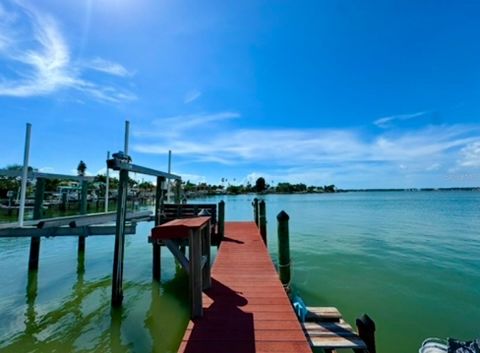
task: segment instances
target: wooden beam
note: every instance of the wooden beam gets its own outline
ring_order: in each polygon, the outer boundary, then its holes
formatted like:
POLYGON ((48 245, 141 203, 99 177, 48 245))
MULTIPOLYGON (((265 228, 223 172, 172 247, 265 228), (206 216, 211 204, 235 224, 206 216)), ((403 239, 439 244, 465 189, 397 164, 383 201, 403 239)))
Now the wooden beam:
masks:
POLYGON ((187 273, 188 274, 190 273, 189 262, 185 256, 180 250, 179 248, 179 244, 173 241, 174 240, 168 240, 168 239, 163 241, 163 242, 174 256, 179 262, 183 268, 187 273))
MULTIPOLYGON (((81 215, 45 219, 39 222, 36 222, 38 228, 52 228, 67 225, 74 228, 75 227, 88 226, 96 224, 101 224, 114 222, 116 218, 116 212, 108 212, 106 213, 96 213, 81 215)), ((151 217, 152 213, 149 211, 144 211, 140 212, 128 212, 126 216, 127 221, 147 219, 151 217)))
MULTIPOLYGON (((74 228, 68 227, 57 227, 40 229, 35 227, 20 227, 0 229, 0 238, 10 237, 44 237, 67 236, 78 236, 83 235, 92 236, 115 235, 115 225, 92 225, 88 226, 74 228)), ((131 224, 125 226, 125 234, 135 234, 136 230, 136 222, 132 222, 131 224)))

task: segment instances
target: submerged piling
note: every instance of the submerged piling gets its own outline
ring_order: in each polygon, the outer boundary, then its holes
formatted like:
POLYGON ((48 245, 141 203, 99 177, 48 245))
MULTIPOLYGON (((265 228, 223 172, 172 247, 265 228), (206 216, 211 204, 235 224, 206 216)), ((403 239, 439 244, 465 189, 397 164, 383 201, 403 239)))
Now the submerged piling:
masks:
POLYGON ((290 259, 289 236, 289 217, 287 213, 283 210, 277 215, 278 227, 278 239, 279 273, 280 279, 284 287, 287 288, 289 287, 291 277, 290 266, 290 259))
POLYGON ((376 330, 374 321, 366 314, 364 314, 356 320, 356 325, 358 330, 358 334, 361 339, 366 343, 367 349, 369 353, 376 353, 375 334, 375 330, 376 330))

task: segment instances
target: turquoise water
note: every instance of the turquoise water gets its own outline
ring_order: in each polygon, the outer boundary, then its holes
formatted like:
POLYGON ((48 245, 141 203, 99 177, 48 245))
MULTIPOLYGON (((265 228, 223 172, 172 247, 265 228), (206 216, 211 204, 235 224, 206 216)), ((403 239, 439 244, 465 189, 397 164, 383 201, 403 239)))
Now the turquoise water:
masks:
MULTIPOLYGON (((416 352, 422 340, 430 336, 467 338, 480 337, 480 285, 480 192, 364 192, 317 195, 266 195, 268 223, 269 248, 274 259, 277 255, 276 230, 276 216, 283 208, 290 216, 291 250, 293 261, 293 288, 312 306, 337 306, 351 324, 364 311, 376 321, 378 352, 416 352)), ((166 251, 162 252, 162 282, 159 286, 151 281, 151 249, 146 239, 151 224, 142 223, 137 227, 137 235, 128 237, 126 249, 124 304, 121 310, 112 312, 110 308, 110 281, 113 253, 113 236, 88 238, 86 255, 83 263, 76 258, 76 238, 51 238, 42 240, 39 275, 27 275, 29 239, 0 239, 0 352, 175 352, 188 320, 186 277, 166 251)), ((227 220, 251 220, 253 216, 250 204, 254 194, 197 200, 215 202, 225 199, 227 220)))

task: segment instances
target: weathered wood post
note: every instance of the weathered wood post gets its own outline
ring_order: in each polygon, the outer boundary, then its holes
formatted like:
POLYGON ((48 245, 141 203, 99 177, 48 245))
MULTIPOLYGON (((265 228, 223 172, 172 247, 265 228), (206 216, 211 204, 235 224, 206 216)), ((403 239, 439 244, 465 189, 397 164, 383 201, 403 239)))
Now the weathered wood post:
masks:
POLYGON ((221 241, 223 240, 225 233, 224 235, 225 216, 225 203, 222 199, 219 203, 218 223, 218 232, 220 240, 221 241))
MULTIPOLYGON (((88 182, 84 180, 81 181, 80 210, 80 214, 86 214, 87 212, 87 202, 88 182)), ((78 253, 82 253, 86 250, 85 249, 86 236, 82 235, 83 236, 79 236, 78 243, 78 253)))
POLYGON ((375 334, 375 323, 367 314, 363 314, 360 318, 356 319, 356 325, 358 330, 358 334, 361 339, 366 343, 367 349, 369 353, 376 353, 375 334))
POLYGON ((64 190, 62 190, 61 200, 60 209, 62 211, 66 211, 67 209, 67 192, 64 190))
POLYGON ((123 287, 122 289, 123 275, 124 245, 125 239, 125 225, 127 205, 128 177, 128 171, 123 169, 119 170, 119 180, 117 204, 116 229, 113 268, 112 283, 112 306, 120 306, 123 299, 123 287))
POLYGON ((202 268, 201 264, 202 254, 202 245, 201 232, 204 231, 197 228, 189 231, 190 235, 189 236, 189 293, 191 309, 191 318, 200 317, 203 315, 202 298, 202 291, 203 287, 202 280, 202 268))
POLYGON ((262 200, 259 203, 259 223, 260 233, 265 244, 266 246, 267 244, 267 237, 266 218, 266 207, 265 202, 266 201, 262 200))
MULTIPOLYGON (((163 184, 166 178, 162 177, 157 177, 156 185, 155 208, 155 215, 154 226, 161 224, 161 219, 163 192, 163 184)), ((152 275, 154 280, 160 281, 161 277, 161 246, 157 240, 153 240, 152 243, 153 254, 152 263, 152 275)))
POLYGON ((259 223, 258 220, 259 215, 258 214, 258 201, 260 201, 256 198, 254 198, 252 205, 253 206, 254 214, 254 220, 258 228, 259 223))
POLYGON ((210 250, 211 244, 211 233, 210 229, 211 221, 209 221, 206 227, 201 230, 202 243, 201 245, 202 249, 202 253, 201 257, 203 266, 202 270, 202 289, 207 289, 211 287, 211 248, 210 250), (203 264, 203 259, 205 259, 205 264, 203 264))
POLYGON ((179 204, 181 200, 181 182, 180 180, 176 180, 175 183, 175 189, 174 202, 177 204, 179 204))
POLYGON ((279 271, 280 279, 284 287, 284 288, 288 288, 290 283, 291 276, 290 267, 290 258, 289 235, 289 217, 287 213, 283 210, 277 215, 278 227, 278 241, 279 267, 279 271))
MULTIPOLYGON (((37 220, 42 218, 42 208, 44 196, 45 188, 45 184, 46 180, 43 178, 38 178, 36 182, 35 193, 35 200, 33 214, 33 219, 37 220)), ((37 270, 39 263, 39 257, 41 237, 31 237, 30 251, 29 260, 29 270, 37 270)))
POLYGON ((12 201, 14 193, 14 192, 10 190, 10 191, 7 192, 8 202, 8 215, 10 216, 12 213, 12 201))

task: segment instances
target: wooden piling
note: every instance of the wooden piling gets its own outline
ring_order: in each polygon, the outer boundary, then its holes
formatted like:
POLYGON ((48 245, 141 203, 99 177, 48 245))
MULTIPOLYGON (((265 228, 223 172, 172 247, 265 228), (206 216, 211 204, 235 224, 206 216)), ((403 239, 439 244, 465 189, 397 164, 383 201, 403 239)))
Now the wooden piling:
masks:
MULTIPOLYGON (((165 177, 157 177, 156 185, 155 208, 155 220, 154 222, 155 226, 161 224, 161 217, 163 198, 163 193, 162 186, 165 180, 165 177)), ((154 280, 159 281, 161 280, 161 246, 157 241, 153 241, 152 244, 153 257, 152 260, 152 275, 154 280)))
POLYGON ((207 289, 211 287, 211 243, 210 220, 208 224, 204 229, 201 230, 202 244, 202 262, 201 266, 203 265, 202 270, 202 288, 203 290, 207 289), (203 260, 205 263, 203 264, 203 260))
POLYGON ((112 306, 120 306, 123 299, 123 287, 122 289, 123 275, 124 245, 125 239, 125 224, 127 205, 128 171, 123 169, 119 171, 119 181, 117 205, 116 229, 112 280, 112 306))
POLYGON ((174 202, 177 204, 179 204, 181 200, 181 182, 180 180, 176 180, 175 183, 175 189, 174 202))
POLYGON ((252 205, 253 206, 254 216, 254 221, 257 226, 259 225, 258 218, 259 217, 258 212, 258 204, 259 200, 256 198, 254 198, 252 205))
POLYGON ((287 213, 283 210, 277 215, 278 227, 278 237, 279 271, 280 279, 284 287, 287 288, 289 287, 291 277, 290 266, 290 259, 289 236, 289 217, 287 213))
MULTIPOLYGON (((86 214, 87 212, 87 207, 88 199, 87 201, 88 186, 88 182, 82 179, 81 184, 80 205, 80 214, 86 214)), ((78 253, 83 253, 85 250, 86 236, 79 236, 78 243, 78 253)))
POLYGON ((200 230, 190 230, 189 243, 189 291, 191 310, 191 316, 194 318, 203 316, 202 295, 202 291, 203 287, 202 282, 202 272, 201 261, 202 257, 201 238, 200 230))
POLYGON ((358 330, 358 334, 361 339, 366 343, 367 349, 369 353, 376 353, 375 334, 375 323, 367 314, 363 314, 361 317, 356 320, 356 325, 358 330))
POLYGON ((61 199, 60 210, 62 211, 66 211, 67 209, 67 192, 63 191, 62 192, 61 199))
POLYGON ((218 232, 220 240, 221 241, 223 240, 225 232, 224 233, 225 221, 225 202, 222 200, 221 200, 218 205, 218 232))
MULTIPOLYGON (((42 218, 42 208, 44 196, 46 179, 42 178, 38 178, 36 182, 35 193, 35 200, 33 214, 33 219, 37 220, 42 218)), ((39 265, 39 257, 41 237, 31 237, 30 249, 29 260, 29 270, 37 270, 39 265)))
POLYGON ((266 246, 267 244, 267 238, 266 219, 266 205, 264 200, 259 201, 259 208, 258 206, 259 212, 259 217, 258 217, 260 233, 265 244, 266 246))

